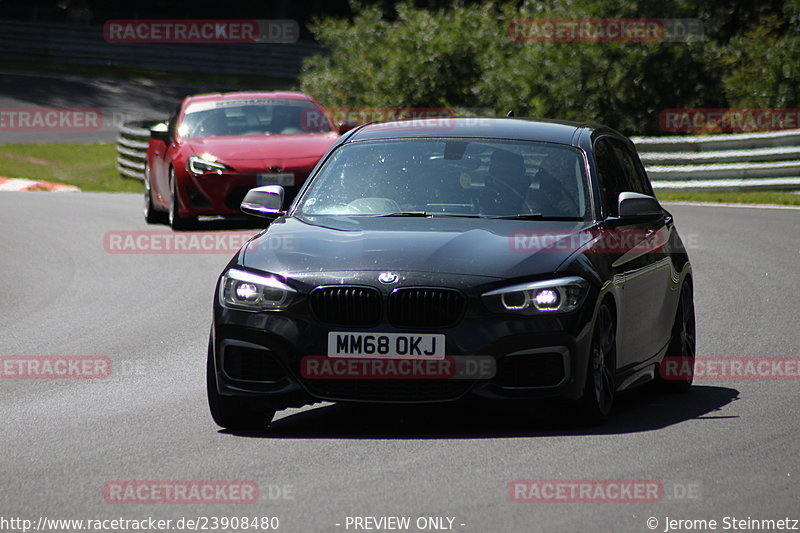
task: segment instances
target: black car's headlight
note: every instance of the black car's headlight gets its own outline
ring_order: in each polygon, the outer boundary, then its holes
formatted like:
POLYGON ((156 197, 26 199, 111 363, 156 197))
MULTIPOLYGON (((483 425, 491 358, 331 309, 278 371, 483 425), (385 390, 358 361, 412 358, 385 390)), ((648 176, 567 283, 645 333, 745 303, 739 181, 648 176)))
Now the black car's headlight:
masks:
POLYGON ((274 277, 264 276, 237 269, 230 269, 222 275, 219 298, 222 306, 230 308, 252 311, 280 310, 288 306, 296 294, 294 289, 274 277))
POLYGON ((581 305, 588 291, 588 283, 580 277, 565 277, 557 279, 527 283, 510 286, 488 292, 482 295, 484 302, 491 311, 503 313, 513 313, 527 315, 571 312, 581 305))
POLYGON ((222 172, 234 170, 231 167, 210 159, 212 158, 207 158, 195 156, 190 156, 188 159, 188 169, 193 173, 199 175, 209 173, 214 173, 221 174, 222 172))

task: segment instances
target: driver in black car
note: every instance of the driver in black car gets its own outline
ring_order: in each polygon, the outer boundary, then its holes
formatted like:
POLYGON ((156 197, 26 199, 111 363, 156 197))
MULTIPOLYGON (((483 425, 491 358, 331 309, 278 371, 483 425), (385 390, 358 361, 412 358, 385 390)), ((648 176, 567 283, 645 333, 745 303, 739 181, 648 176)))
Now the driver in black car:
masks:
POLYGON ((535 202, 537 211, 546 216, 558 216, 575 217, 580 216, 577 194, 575 190, 576 168, 576 159, 574 155, 558 150, 545 157, 535 178, 539 185, 539 193, 535 202))
POLYGON ((485 188, 480 198, 480 204, 483 214, 494 215, 511 215, 522 214, 530 212, 526 204, 526 196, 532 180, 525 173, 524 159, 521 155, 505 150, 495 150, 490 157, 489 173, 486 179, 485 188))

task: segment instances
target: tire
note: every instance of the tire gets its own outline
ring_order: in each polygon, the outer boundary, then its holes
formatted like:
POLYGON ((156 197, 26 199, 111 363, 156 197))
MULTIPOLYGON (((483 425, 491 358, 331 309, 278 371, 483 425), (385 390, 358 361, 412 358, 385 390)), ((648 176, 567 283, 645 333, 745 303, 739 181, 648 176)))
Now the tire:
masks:
POLYGON ((162 223, 166 221, 165 213, 156 209, 152 200, 152 194, 149 171, 149 166, 145 162, 144 177, 144 216, 147 223, 150 224, 162 223))
POLYGON ((169 180, 172 199, 171 200, 170 208, 168 214, 168 220, 169 224, 173 230, 181 230, 189 228, 195 220, 192 218, 181 218, 179 211, 179 203, 177 191, 177 184, 175 178, 174 168, 171 167, 169 171, 169 180))
POLYGON ((593 330, 583 397, 580 401, 579 409, 582 421, 594 425, 605 423, 611 412, 616 391, 616 330, 614 317, 611 308, 607 303, 603 302, 598 311, 593 330))
POLYGON ((656 379, 662 390, 670 392, 685 392, 689 390, 693 382, 696 348, 696 338, 695 315, 691 282, 685 281, 681 288, 681 293, 672 330, 671 340, 664 357, 672 365, 668 371, 663 368, 664 360, 659 366, 656 379))
POLYGON ((272 420, 276 410, 268 408, 261 402, 247 398, 224 396, 220 395, 217 389, 216 376, 213 353, 213 347, 209 339, 207 366, 207 395, 211 415, 215 423, 221 427, 232 430, 264 430, 272 420))

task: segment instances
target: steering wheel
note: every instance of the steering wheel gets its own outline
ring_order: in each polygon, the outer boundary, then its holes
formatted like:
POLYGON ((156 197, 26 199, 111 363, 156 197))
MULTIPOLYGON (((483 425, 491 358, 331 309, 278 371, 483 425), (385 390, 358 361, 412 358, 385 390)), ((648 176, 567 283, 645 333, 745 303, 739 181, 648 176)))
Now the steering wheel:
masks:
POLYGON ((495 184, 499 184, 503 186, 506 190, 510 192, 524 203, 526 202, 527 198, 504 181, 492 178, 492 182, 493 186, 492 187, 493 189, 495 184))

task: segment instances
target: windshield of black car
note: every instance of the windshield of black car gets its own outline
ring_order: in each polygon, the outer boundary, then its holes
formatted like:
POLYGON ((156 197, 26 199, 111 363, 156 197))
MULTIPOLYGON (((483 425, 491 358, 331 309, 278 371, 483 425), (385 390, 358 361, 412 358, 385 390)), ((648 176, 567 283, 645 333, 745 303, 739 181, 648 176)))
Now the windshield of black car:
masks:
POLYGON ((310 133, 320 133, 333 131, 332 125, 322 109, 311 101, 292 99, 255 99, 205 101, 189 103, 179 127, 179 134, 183 137, 191 138, 217 136, 259 135, 310 133))
POLYGON ((331 215, 357 216, 361 215, 382 216, 392 215, 437 216, 531 217, 538 215, 545 217, 586 219, 589 205, 582 152, 575 148, 553 143, 480 139, 454 139, 427 138, 395 140, 363 141, 346 144, 335 151, 325 163, 300 200, 295 214, 312 216, 331 215))

